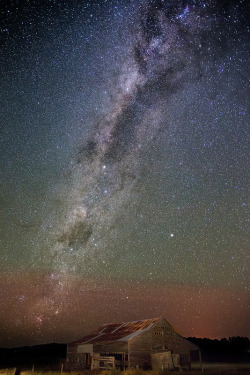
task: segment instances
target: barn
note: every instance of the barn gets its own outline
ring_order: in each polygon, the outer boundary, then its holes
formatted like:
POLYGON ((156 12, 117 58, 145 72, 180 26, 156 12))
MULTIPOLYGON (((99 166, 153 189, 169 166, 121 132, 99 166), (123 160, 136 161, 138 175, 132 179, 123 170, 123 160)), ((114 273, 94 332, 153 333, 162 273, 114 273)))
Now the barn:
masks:
POLYGON ((118 368, 122 369, 131 368, 154 369, 161 369, 190 368, 192 360, 196 361, 200 359, 200 355, 199 348, 176 332, 172 326, 167 322, 165 318, 155 318, 151 319, 122 323, 115 323, 105 324, 95 331, 67 345, 67 357, 66 368, 71 370, 76 369, 97 369, 118 368))

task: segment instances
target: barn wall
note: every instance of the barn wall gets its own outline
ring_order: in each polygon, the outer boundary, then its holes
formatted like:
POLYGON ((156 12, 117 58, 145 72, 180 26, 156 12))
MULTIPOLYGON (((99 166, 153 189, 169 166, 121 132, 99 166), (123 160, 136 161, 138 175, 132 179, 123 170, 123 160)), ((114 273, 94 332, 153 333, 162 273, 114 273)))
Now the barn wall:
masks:
POLYGON ((128 353, 128 342, 116 341, 115 342, 99 344, 95 344, 94 347, 94 352, 104 353, 109 352, 123 352, 128 353))
POLYGON ((74 344, 68 344, 67 347, 67 353, 71 353, 72 354, 77 353, 77 349, 78 345, 74 344))
POLYGON ((177 333, 174 330, 170 325, 165 319, 161 319, 160 321, 149 330, 134 338, 130 340, 129 345, 129 358, 130 366, 133 367, 139 366, 139 367, 144 369, 151 368, 151 354, 163 351, 169 350, 176 354, 180 354, 181 365, 184 366, 188 365, 190 361, 190 351, 195 349, 194 345, 187 340, 182 337, 177 333))
POLYGON ((130 367, 134 367, 138 366, 141 368, 146 369, 151 368, 151 364, 152 342, 152 332, 148 331, 130 340, 129 345, 129 359, 130 367))
POLYGON ((181 357, 181 365, 184 366, 189 364, 190 360, 190 350, 194 350, 197 348, 193 344, 178 334, 174 330, 171 326, 165 319, 161 319, 151 330, 152 338, 152 348, 154 352, 159 351, 164 349, 166 350, 170 350, 174 353, 178 354, 179 353, 181 357))
POLYGON ((151 358, 152 360, 152 370, 161 370, 166 369, 170 370, 174 369, 174 364, 173 357, 171 351, 164 351, 166 352, 152 354, 151 358))
POLYGON ((86 354, 80 353, 69 353, 67 354, 66 365, 66 369, 69 370, 78 370, 85 369, 87 368, 86 363, 87 365, 87 359, 86 354))
POLYGON ((67 347, 66 369, 73 369, 77 370, 89 368, 90 364, 90 354, 86 354, 91 350, 91 345, 88 345, 88 352, 86 349, 86 353, 83 349, 84 345, 78 344, 69 344, 67 347))

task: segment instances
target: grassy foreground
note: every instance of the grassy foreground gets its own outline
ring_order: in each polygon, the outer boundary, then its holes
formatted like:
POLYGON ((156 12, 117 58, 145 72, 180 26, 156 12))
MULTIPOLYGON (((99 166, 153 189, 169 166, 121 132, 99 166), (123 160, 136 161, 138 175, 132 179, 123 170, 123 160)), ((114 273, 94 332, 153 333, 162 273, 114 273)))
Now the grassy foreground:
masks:
MULTIPOLYGON (((199 369, 195 369, 186 371, 182 371, 152 370, 145 371, 140 369, 130 369, 123 371, 117 369, 102 371, 73 371, 61 372, 60 370, 56 371, 21 371, 19 375, 167 375, 176 373, 181 372, 185 375, 246 375, 250 375, 250 364, 233 364, 219 363, 217 364, 204 364, 203 368, 203 372, 199 369)), ((0 370, 0 375, 15 375, 16 369, 6 369, 4 370, 0 370)))

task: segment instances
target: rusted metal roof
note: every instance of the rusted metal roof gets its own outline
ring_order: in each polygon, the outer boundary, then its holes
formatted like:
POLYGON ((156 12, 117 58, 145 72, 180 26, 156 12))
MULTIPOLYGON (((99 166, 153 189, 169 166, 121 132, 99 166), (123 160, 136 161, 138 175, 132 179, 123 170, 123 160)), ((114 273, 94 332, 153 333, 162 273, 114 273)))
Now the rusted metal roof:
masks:
POLYGON ((149 319, 137 321, 122 323, 112 323, 103 325, 99 329, 94 332, 90 334, 85 336, 78 340, 73 342, 72 344, 76 344, 81 343, 89 344, 106 342, 117 341, 127 341, 140 334, 150 329, 154 324, 158 322, 161 318, 152 318, 154 319, 149 319))

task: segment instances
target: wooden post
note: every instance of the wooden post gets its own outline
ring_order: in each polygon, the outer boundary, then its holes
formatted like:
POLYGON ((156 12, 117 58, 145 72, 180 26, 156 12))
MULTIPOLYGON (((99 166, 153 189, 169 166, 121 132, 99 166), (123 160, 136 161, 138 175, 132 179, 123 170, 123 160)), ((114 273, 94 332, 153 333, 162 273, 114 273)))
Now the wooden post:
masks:
POLYGON ((201 372, 203 372, 204 368, 203 370, 203 366, 201 352, 199 349, 199 357, 201 369, 201 372))
POLYGON ((128 339, 128 367, 130 370, 130 342, 128 339))
POLYGON ((174 368, 174 362, 173 353, 171 349, 171 353, 172 365, 173 370, 174 368))

